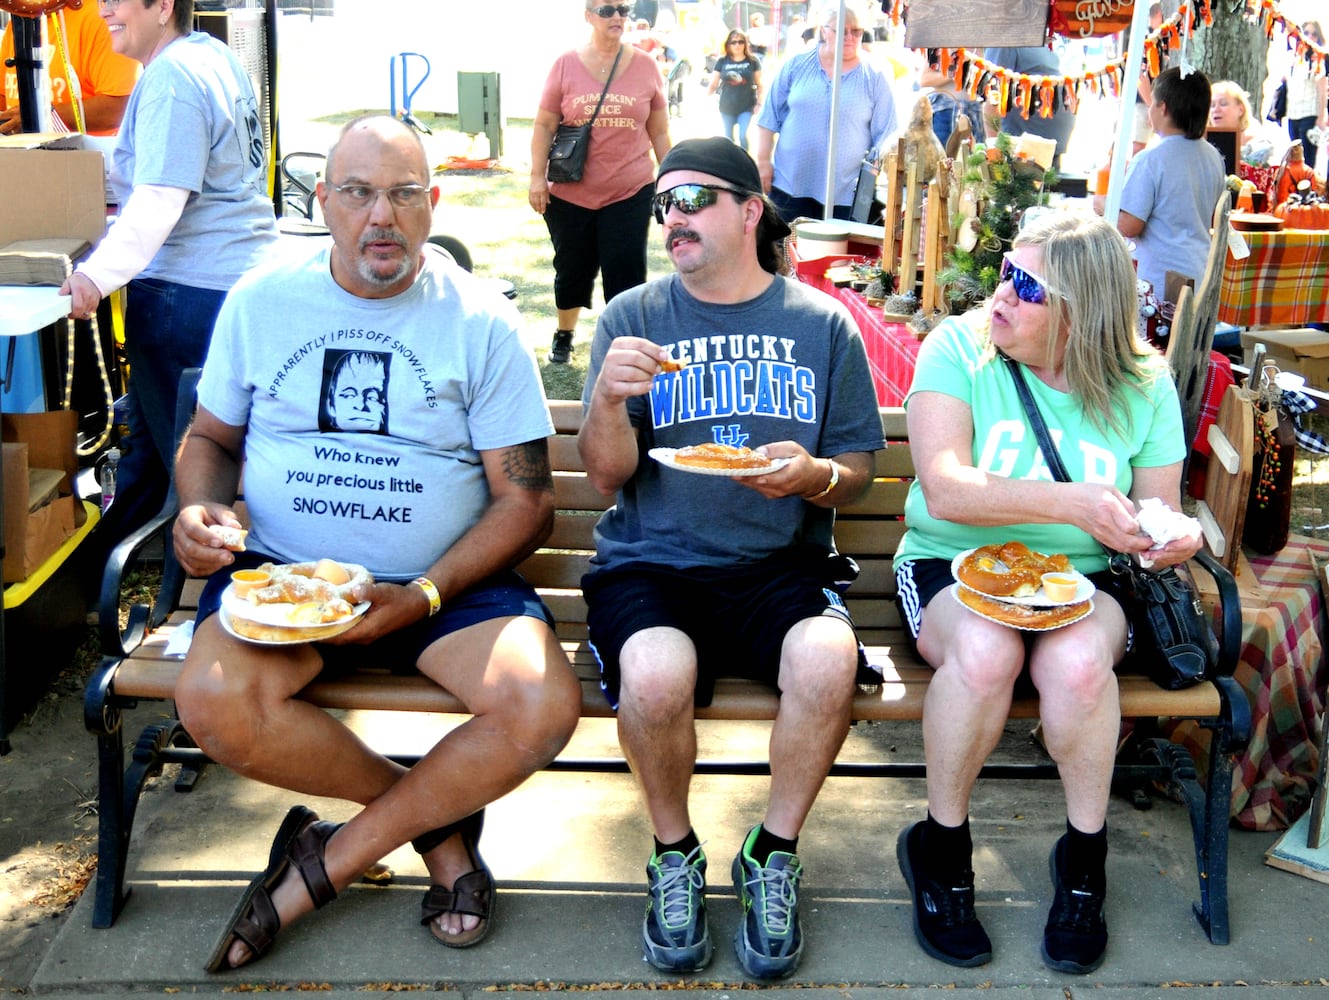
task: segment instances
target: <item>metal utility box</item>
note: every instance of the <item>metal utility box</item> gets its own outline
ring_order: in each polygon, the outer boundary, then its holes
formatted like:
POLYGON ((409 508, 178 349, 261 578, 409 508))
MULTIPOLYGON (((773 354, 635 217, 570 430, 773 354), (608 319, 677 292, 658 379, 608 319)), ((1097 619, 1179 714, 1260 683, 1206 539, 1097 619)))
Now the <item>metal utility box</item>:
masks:
POLYGON ((490 158, 502 157, 502 117, 501 113, 499 76, 497 72, 459 72, 457 88, 458 98, 458 131, 475 134, 482 132, 488 137, 490 158))

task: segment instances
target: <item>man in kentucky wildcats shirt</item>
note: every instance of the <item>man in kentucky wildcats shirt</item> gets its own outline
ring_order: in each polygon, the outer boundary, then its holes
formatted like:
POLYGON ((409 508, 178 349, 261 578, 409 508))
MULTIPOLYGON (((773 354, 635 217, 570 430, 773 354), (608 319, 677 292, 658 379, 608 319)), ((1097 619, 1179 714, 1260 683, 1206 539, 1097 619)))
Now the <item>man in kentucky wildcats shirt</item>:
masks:
POLYGON ((837 301, 777 272, 787 227, 763 193, 756 164, 743 149, 719 137, 679 142, 659 167, 653 208, 676 273, 623 293, 607 306, 598 324, 583 401, 587 413, 578 443, 591 482, 618 501, 599 521, 591 570, 584 579, 590 635, 626 755, 643 791, 656 840, 647 867, 649 901, 643 925, 643 953, 655 967, 670 972, 697 971, 714 953, 705 915, 705 858, 688 813, 688 786, 696 754, 693 706, 708 704, 716 676, 746 676, 777 686, 782 698, 771 744, 772 781, 764 820, 750 831, 733 862, 734 885, 745 911, 733 944, 746 974, 761 979, 784 978, 797 969, 803 946, 796 896, 802 871, 796 839, 847 730, 861 650, 840 593, 855 568, 833 548, 834 508, 857 499, 871 481, 874 451, 885 446, 864 346, 850 316, 837 301), (652 458, 650 451, 716 443, 759 450, 771 459, 770 471, 701 475, 652 458))

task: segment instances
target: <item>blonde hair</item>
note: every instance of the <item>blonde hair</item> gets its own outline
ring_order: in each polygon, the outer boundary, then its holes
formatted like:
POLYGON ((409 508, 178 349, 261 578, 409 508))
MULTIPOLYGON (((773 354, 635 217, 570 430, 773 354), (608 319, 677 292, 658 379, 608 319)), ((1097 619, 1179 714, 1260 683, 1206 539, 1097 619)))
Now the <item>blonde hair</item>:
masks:
POLYGON ((1013 247, 1038 247, 1042 253, 1042 275, 1054 293, 1049 300, 1049 361, 1056 352, 1058 331, 1066 330, 1064 369, 1069 389, 1092 424, 1101 430, 1128 431, 1129 415, 1120 395, 1125 391, 1140 391, 1168 371, 1160 354, 1137 335, 1139 309, 1135 269, 1127 245, 1117 230, 1097 215, 1071 210, 1044 214, 1026 224, 1013 239, 1013 247))
POLYGON ((1236 101, 1242 110, 1238 126, 1243 133, 1250 128, 1252 117, 1252 108, 1248 94, 1239 84, 1231 80, 1222 80, 1211 84, 1211 98, 1224 96, 1236 101))

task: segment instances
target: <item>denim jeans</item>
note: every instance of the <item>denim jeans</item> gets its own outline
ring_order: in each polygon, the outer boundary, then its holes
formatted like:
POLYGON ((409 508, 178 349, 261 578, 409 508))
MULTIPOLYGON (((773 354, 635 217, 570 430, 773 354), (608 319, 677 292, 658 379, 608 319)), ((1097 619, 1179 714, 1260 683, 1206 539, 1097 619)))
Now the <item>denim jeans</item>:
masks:
POLYGON ((745 151, 749 149, 748 138, 748 130, 752 117, 752 111, 748 110, 735 115, 721 113, 724 132, 724 136, 737 143, 745 151), (733 135, 737 128, 737 140, 733 135))
POLYGON ((1317 117, 1313 115, 1308 117, 1299 119, 1287 119, 1287 128, 1290 138, 1294 140, 1301 139, 1304 157, 1307 167, 1313 170, 1316 166, 1318 147, 1308 139, 1308 132, 1316 126, 1317 117))
POLYGON ((130 368, 127 396, 128 435, 121 439, 115 498, 87 544, 90 570, 98 575, 111 547, 154 515, 164 501, 175 444, 174 436, 178 383, 183 369, 202 365, 225 291, 199 288, 160 280, 137 278, 126 287, 125 322, 125 349, 130 368))

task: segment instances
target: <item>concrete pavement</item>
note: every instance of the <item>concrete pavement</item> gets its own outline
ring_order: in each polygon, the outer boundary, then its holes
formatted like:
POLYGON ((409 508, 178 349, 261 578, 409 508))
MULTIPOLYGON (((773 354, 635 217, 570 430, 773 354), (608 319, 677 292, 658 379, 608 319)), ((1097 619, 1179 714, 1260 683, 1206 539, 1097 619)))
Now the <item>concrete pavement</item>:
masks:
MULTIPOLYGON (((731 946, 739 911, 727 871, 744 832, 762 816, 766 779, 714 777, 694 781, 694 822, 710 860, 710 913, 717 955, 707 972, 682 980, 657 973, 641 959, 639 939, 649 831, 629 776, 541 774, 490 808, 482 848, 500 886, 494 930, 479 947, 459 952, 441 947, 417 921, 425 870, 408 847, 387 859, 398 875, 390 888, 354 886, 333 904, 284 930, 272 954, 250 967, 212 977, 201 968, 241 888, 262 865, 280 817, 297 797, 209 768, 192 794, 177 794, 168 774, 144 795, 128 863, 133 895, 113 929, 92 930, 89 892, 51 944, 31 984, 32 991, 76 996, 148 991, 216 993, 248 988, 289 989, 320 983, 358 995, 404 988, 497 993, 544 983, 576 988, 666 988, 719 998, 745 985, 731 946)), ((1139 998, 1157 995, 1171 983, 1210 987, 1205 996, 1279 997, 1329 994, 1329 950, 1325 946, 1326 886, 1264 865, 1263 854, 1279 835, 1232 830, 1230 872, 1232 944, 1210 945, 1189 909, 1198 892, 1189 822, 1182 806, 1159 798, 1148 812, 1112 800, 1108 917, 1111 940, 1105 965, 1087 978, 1050 972, 1039 962, 1038 945, 1051 894, 1046 855, 1065 824, 1059 784, 1043 780, 982 782, 972 813, 979 911, 996 945, 993 962, 976 970, 955 969, 926 957, 913 940, 908 896, 893 855, 897 831, 925 813, 921 780, 830 779, 799 843, 807 873, 800 896, 807 950, 798 974, 781 988, 819 989, 843 998, 943 987, 962 995, 1014 990, 1038 999, 1087 995, 1139 998)), ((442 719, 379 714, 353 719, 376 745, 413 751, 437 736, 442 719)), ((857 726, 846 745, 846 758, 886 755, 917 759, 917 724, 857 726)), ((766 727, 756 723, 703 734, 703 750, 764 754, 766 727)), ((614 752, 612 726, 592 721, 577 736, 579 752, 614 752)), ((1013 724, 1002 753, 1018 757, 1038 752, 1013 724)), ((323 816, 342 820, 353 810, 339 802, 308 800, 323 816)))

